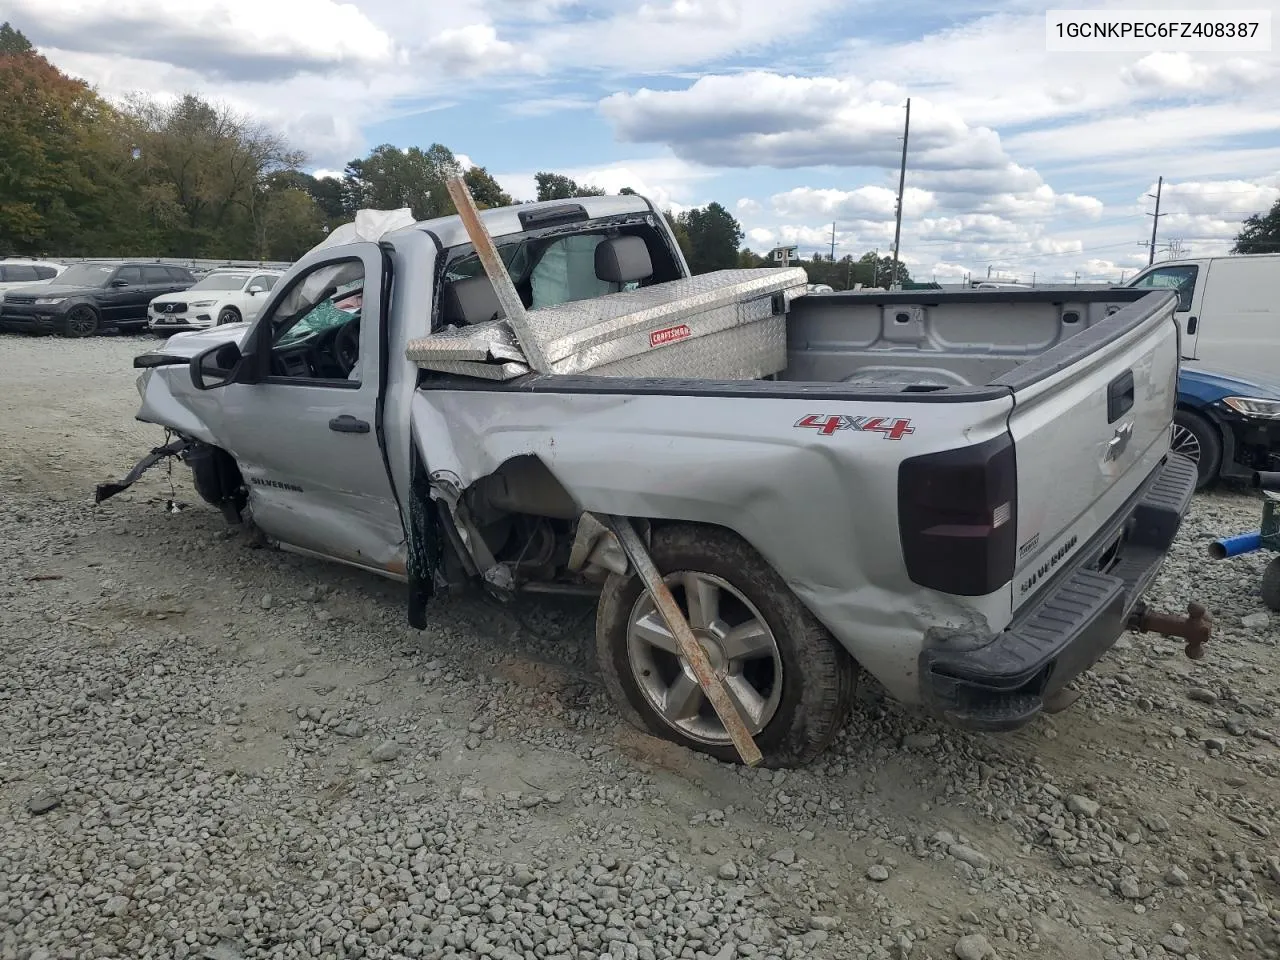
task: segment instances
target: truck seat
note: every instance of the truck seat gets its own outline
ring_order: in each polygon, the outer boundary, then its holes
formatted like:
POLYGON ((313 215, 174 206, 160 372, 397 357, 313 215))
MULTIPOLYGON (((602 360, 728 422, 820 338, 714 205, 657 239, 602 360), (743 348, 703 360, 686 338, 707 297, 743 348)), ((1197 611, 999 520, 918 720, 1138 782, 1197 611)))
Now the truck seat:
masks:
POLYGON ((453 281, 445 287, 441 300, 441 313, 443 323, 459 327, 490 322, 503 316, 503 311, 497 296, 487 276, 482 275, 453 281))
POLYGON ((612 238, 599 243, 594 250, 595 274, 599 280, 612 284, 616 292, 629 284, 649 279, 653 274, 653 265, 647 246, 641 237, 632 235, 612 238))

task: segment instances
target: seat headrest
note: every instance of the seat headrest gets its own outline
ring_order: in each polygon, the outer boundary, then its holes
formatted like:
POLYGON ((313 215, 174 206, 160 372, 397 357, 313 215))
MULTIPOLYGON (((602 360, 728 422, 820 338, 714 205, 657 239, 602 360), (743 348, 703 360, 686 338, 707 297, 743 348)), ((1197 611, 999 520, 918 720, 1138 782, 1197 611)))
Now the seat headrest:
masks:
POLYGON ((648 249, 643 239, 637 236, 622 236, 603 241, 595 248, 595 272, 598 279, 609 283, 624 284, 647 279, 653 275, 653 266, 648 249))
POLYGON ((444 323, 461 327, 489 322, 501 316, 503 311, 488 276, 482 275, 453 281, 446 285, 441 302, 442 319, 444 323))

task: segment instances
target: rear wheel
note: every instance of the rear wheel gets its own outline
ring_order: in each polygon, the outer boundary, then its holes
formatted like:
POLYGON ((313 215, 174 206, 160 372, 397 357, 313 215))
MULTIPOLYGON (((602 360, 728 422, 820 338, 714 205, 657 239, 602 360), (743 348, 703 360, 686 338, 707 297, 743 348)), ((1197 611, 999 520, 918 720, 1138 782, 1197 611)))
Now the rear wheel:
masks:
POLYGON ((217 317, 217 325, 222 325, 241 322, 241 315, 237 309, 233 307, 225 307, 219 313, 217 317))
POLYGON ((1171 439, 1171 451, 1189 457, 1197 464, 1198 476, 1196 490, 1203 490, 1215 483, 1219 475, 1222 458, 1222 440, 1216 427, 1202 416, 1185 410, 1176 410, 1171 439))
POLYGON ((72 308, 63 322, 62 331, 63 336, 73 338, 81 338, 89 336, 97 332, 100 323, 100 319, 96 311, 90 306, 82 304, 72 308))
MULTIPOLYGON (((832 741, 846 717, 856 669, 853 661, 752 548, 735 534, 717 528, 682 525, 659 528, 649 552, 761 751, 766 767, 798 766, 814 758, 832 741)), ((597 655, 605 683, 627 719, 642 730, 725 761, 737 762, 738 753, 638 577, 611 575, 603 588, 597 619, 597 655)))

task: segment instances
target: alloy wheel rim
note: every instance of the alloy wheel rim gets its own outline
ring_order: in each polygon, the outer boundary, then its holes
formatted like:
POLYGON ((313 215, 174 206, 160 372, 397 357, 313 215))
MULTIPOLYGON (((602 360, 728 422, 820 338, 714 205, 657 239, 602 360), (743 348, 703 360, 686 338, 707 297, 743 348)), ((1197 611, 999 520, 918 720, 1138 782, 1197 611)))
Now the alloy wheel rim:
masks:
POLYGON ((1189 458, 1198 463, 1201 455, 1201 445, 1194 433, 1179 424, 1175 424, 1172 429, 1171 446, 1172 452, 1180 454, 1189 458))
MULTIPOLYGON (((743 594, 723 579, 704 572, 678 571, 664 577, 717 675, 750 732, 757 735, 774 718, 781 700, 783 673, 781 655, 775 636, 757 608, 743 594)), ((684 658, 680 654, 677 642, 646 591, 634 603, 627 627, 627 653, 632 675, 643 697, 662 721, 692 740, 711 745, 724 745, 732 742, 684 658)))
POLYGON ((76 308, 72 313, 70 319, 70 324, 74 332, 81 334, 87 333, 92 329, 93 321, 92 314, 85 308, 76 308))

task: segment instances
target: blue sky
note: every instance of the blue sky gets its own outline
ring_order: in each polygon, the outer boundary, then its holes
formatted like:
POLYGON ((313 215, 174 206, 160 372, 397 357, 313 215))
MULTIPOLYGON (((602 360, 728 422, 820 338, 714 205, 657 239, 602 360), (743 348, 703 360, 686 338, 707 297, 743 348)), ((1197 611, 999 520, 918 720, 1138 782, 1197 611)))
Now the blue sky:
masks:
MULTIPOLYGON (((313 171, 340 171, 346 161, 385 141, 404 147, 440 142, 488 169, 518 198, 531 197, 533 172, 552 169, 613 191, 627 185, 676 210, 717 200, 734 212, 756 251, 781 243, 827 249, 834 220, 838 255, 890 247, 904 100, 913 99, 902 251, 915 276, 952 280, 971 274, 1044 279, 1113 279, 1144 264, 1155 180, 1165 176, 1161 237, 1193 256, 1225 252, 1242 219, 1280 199, 1280 113, 1273 94, 1280 76, 1276 52, 1047 52, 1044 5, 1029 2, 834 0, 640 0, 637 6, 602 0, 471 0, 467 4, 408 4, 378 0, 0 0, 0 16, 24 30, 51 60, 116 97, 135 90, 169 98, 190 90, 220 99, 277 127, 308 152, 313 171)), ((1089 8, 1149 9, 1165 20, 1195 4, 1128 2, 1089 8)), ((1252 1, 1279 21, 1280 0, 1252 1)))

